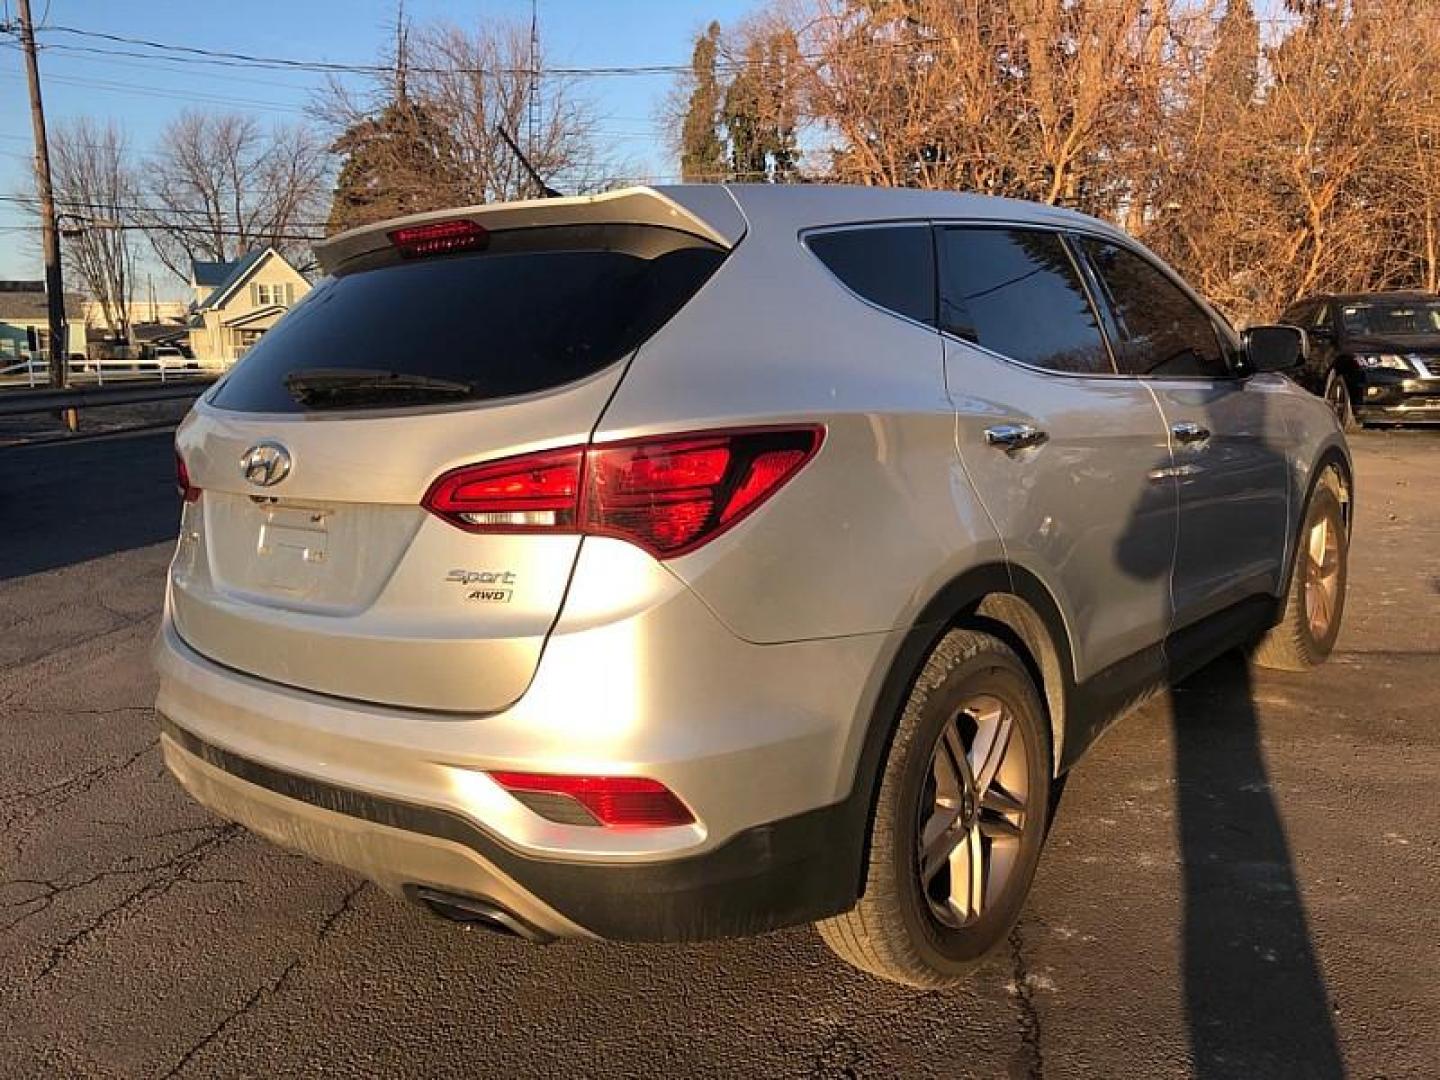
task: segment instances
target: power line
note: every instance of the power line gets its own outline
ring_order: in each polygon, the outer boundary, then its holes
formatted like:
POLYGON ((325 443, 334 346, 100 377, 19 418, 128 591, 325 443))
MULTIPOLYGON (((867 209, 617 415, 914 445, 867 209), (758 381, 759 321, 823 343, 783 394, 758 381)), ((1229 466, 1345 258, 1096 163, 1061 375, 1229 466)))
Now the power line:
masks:
MULTIPOLYGON (((162 215, 186 215, 210 218, 210 212, 205 209, 150 205, 102 200, 87 200, 56 195, 54 202, 68 208, 96 211, 162 215)), ((33 209, 39 202, 36 196, 8 194, 0 196, 0 201, 26 206, 33 209)), ((312 227, 324 228, 327 223, 316 221, 292 221, 289 225, 300 228, 312 227)), ((206 226, 194 225, 195 231, 201 231, 206 226)))
MULTIPOLYGON (((66 26, 45 27, 47 34, 63 34, 106 41, 174 54, 164 58, 172 61, 220 66, 303 70, 320 73, 389 74, 392 69, 386 64, 344 62, 263 55, 198 47, 66 26)), ((573 77, 675 74, 690 70, 689 64, 656 64, 652 65, 618 65, 594 67, 558 67, 545 69, 545 74, 573 77)), ((458 73, 488 75, 529 75, 533 69, 528 67, 510 68, 410 67, 413 72, 432 74, 458 73)), ((122 49, 92 49, 93 52, 152 60, 157 59, 153 53, 122 49)))
MULTIPOLYGON (((81 46, 53 46, 100 55, 121 56, 144 60, 232 67, 302 70, 315 73, 390 75, 390 65, 268 55, 200 47, 75 27, 58 25, 41 28, 45 34, 61 34, 154 51, 146 52, 130 48, 113 49, 81 46), (172 55, 155 56, 156 51, 172 55)), ((677 75, 691 72, 691 64, 683 62, 646 64, 540 68, 543 75, 579 78, 622 76, 677 75)), ((429 74, 530 75, 536 71, 536 66, 483 68, 410 66, 412 72, 429 74)), ((946 40, 943 34, 934 37, 877 43, 861 47, 867 50, 930 49, 946 40)), ((769 62, 744 58, 718 59, 717 69, 730 73, 769 62)), ((1303 21, 1293 16, 1251 17, 1256 26, 1298 26, 1303 21)), ((800 54, 796 59, 813 62, 828 59, 826 54, 800 54)), ((1225 14, 1192 17, 1216 23, 1224 21, 1225 14)), ((1018 25, 1014 20, 995 23, 996 27, 1018 25)))
MULTIPOLYGON (((215 236, 230 238, 247 239, 256 243, 283 242, 300 242, 317 243, 327 238, 324 234, 262 232, 259 236, 253 232, 231 228, 209 229, 194 228, 188 232, 208 237, 215 236)), ((137 231, 142 232, 157 231, 151 226, 123 222, 99 227, 109 231, 137 231)), ((34 232, 40 229, 40 225, 9 225, 0 227, 0 231, 25 232, 34 232)))
MULTIPOLYGON (((248 98, 236 98, 190 91, 170 90, 100 79, 95 79, 69 75, 47 74, 45 82, 98 89, 141 96, 204 104, 225 105, 237 108, 254 109, 300 115, 306 115, 306 109, 291 104, 248 98)), ((17 78, 16 73, 2 72, 0 78, 17 78)), ((13 45, 0 41, 0 48, 15 49, 13 45)))

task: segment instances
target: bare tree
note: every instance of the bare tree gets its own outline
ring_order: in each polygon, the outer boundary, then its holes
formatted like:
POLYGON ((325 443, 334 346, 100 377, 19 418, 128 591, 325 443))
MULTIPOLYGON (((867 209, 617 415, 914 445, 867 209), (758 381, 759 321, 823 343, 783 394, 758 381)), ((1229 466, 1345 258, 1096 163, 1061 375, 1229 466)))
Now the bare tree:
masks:
POLYGON ((302 266, 308 263, 311 238, 319 235, 318 223, 323 219, 329 165, 324 144, 305 126, 280 126, 266 130, 250 116, 186 111, 166 127, 148 168, 147 208, 137 216, 161 262, 180 277, 188 277, 191 259, 230 261, 257 247, 272 246, 302 266))
POLYGON ((1134 161, 1149 155, 1170 89, 1171 17, 1168 6, 1144 0, 1073 3, 1065 0, 807 0, 782 9, 797 43, 794 85, 802 118, 832 136, 831 176, 848 182, 980 190, 1119 213, 1136 202, 1134 161))
POLYGON ((89 294, 98 304, 110 335, 128 339, 131 325, 131 305, 135 256, 132 235, 125 226, 135 208, 138 187, 126 135, 114 121, 101 124, 84 117, 61 124, 52 134, 50 145, 55 193, 68 260, 78 272, 89 294))
MULTIPOLYGON (((1270 318, 1299 293, 1440 285, 1440 10, 1408 0, 1292 0, 1260 19, 1251 0, 773 0, 755 19, 789 26, 796 44, 785 80, 766 75, 763 54, 720 47, 732 72, 751 73, 822 146, 807 145, 808 180, 969 190, 1069 205, 1120 223, 1168 258, 1233 315, 1270 318)), ((680 145, 686 110, 671 107, 668 118, 680 145)), ((683 78, 673 102, 698 84, 683 78)))
POLYGON ((546 64, 543 51, 533 51, 529 28, 510 22, 481 22, 469 29, 442 23, 420 28, 413 51, 412 91, 447 128, 474 203, 539 195, 524 168, 496 133, 501 125, 514 137, 539 174, 552 186, 580 189, 592 186, 608 169, 597 157, 592 108, 579 94, 573 79, 542 73, 546 64))

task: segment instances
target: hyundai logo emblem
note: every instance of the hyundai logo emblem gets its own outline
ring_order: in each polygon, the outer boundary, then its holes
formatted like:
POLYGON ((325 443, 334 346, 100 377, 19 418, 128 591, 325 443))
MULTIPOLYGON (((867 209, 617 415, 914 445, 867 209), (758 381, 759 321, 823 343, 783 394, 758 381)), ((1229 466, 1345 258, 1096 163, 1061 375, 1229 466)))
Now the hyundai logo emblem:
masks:
POLYGON ((247 481, 258 486, 267 487, 280 483, 289 473, 292 466, 292 459, 286 448, 277 442, 263 441, 249 448, 240 459, 241 472, 247 481))

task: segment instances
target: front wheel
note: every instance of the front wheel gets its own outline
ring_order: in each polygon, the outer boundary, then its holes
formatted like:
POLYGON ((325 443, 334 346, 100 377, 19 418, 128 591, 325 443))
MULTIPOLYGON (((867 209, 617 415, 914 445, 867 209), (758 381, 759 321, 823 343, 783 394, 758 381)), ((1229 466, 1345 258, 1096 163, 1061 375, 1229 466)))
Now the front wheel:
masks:
POLYGON ((1355 414, 1352 400, 1345 378, 1337 371, 1332 369, 1327 377, 1324 395, 1342 430, 1348 433, 1358 430, 1361 426, 1355 414))
POLYGON ((1261 667, 1304 672, 1327 659, 1339 634, 1347 589, 1349 534, 1341 500, 1342 484, 1332 468, 1316 483, 1298 539, 1289 584, 1280 621, 1265 635, 1253 655, 1261 667))
POLYGON ((853 910, 817 924, 821 937, 840 958, 881 978, 922 988, 946 987, 961 981, 986 953, 1005 939, 1016 921, 1034 875, 1046 831, 1051 792, 1051 754, 1046 715, 1028 670, 1009 646, 987 634, 957 629, 947 634, 931 653, 904 708, 882 773, 870 841, 864 893, 853 910))

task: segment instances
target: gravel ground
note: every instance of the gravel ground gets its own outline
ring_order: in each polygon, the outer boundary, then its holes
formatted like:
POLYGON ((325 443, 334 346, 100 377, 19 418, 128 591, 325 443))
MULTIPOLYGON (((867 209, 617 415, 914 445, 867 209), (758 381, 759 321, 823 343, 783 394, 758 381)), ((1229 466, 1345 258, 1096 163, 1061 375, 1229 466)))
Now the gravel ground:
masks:
POLYGON ((1422 433, 1366 434, 1355 441, 1360 496, 1346 627, 1332 662, 1305 677, 1249 671, 1239 658, 1224 659, 1113 729, 1072 776, 1029 904, 1007 948, 963 990, 919 995, 857 974, 832 959, 808 927, 743 941, 674 948, 568 943, 542 948, 462 930, 395 902, 346 874, 282 852, 194 806, 165 774, 158 755, 147 650, 155 627, 175 513, 168 432, 24 447, 0 455, 0 903, 0 1074, 19 1076, 531 1075, 998 1076, 1434 1076, 1440 1056, 1440 809, 1433 792, 1440 765, 1440 560, 1439 438, 1422 433))

